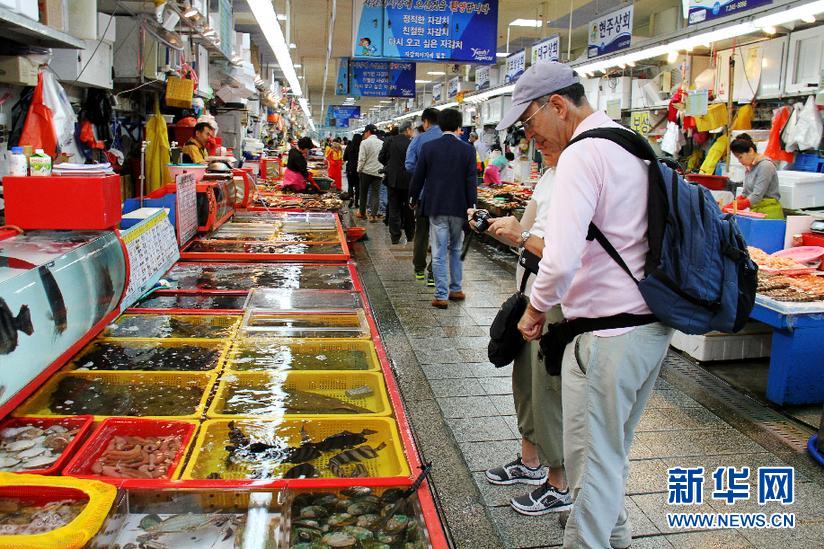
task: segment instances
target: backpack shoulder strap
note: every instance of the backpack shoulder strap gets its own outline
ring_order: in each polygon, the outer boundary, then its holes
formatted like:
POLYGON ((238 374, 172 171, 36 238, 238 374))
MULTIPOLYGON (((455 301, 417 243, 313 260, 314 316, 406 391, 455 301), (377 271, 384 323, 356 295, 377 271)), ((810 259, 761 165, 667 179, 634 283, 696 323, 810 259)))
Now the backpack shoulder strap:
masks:
POLYGON ((657 161, 657 157, 648 142, 636 132, 628 128, 613 128, 597 128, 583 132, 569 141, 565 147, 566 148, 582 140, 590 138, 597 138, 607 140, 617 144, 638 158, 652 162, 657 161))
POLYGON ((595 224, 591 222, 588 229, 587 240, 590 241, 595 240, 603 247, 606 252, 637 285, 639 282, 632 273, 632 272, 619 253, 599 228, 595 224))

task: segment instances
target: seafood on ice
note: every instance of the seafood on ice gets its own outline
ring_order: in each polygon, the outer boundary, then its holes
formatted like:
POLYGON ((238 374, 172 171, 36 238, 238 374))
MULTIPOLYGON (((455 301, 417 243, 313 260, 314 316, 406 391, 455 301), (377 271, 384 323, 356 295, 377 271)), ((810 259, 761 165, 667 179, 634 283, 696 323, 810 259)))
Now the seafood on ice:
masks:
POLYGON ((182 447, 181 437, 177 435, 168 435, 159 437, 115 436, 109 442, 106 448, 91 466, 91 472, 97 475, 114 478, 149 479, 155 479, 169 476, 170 470, 182 447))
POLYGON ((79 429, 71 429, 63 425, 55 424, 45 428, 41 427, 35 424, 16 427, 6 427, 0 431, 0 470, 9 472, 28 471, 47 468, 56 462, 69 444, 78 435, 79 429))

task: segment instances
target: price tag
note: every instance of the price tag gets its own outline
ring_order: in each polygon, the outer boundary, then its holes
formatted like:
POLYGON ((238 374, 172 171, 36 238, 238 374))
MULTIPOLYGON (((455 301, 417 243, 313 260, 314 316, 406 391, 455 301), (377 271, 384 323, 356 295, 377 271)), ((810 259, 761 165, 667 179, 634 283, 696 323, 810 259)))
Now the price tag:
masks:
POLYGON ((608 99, 606 107, 606 113, 611 119, 616 120, 620 120, 621 116, 621 103, 620 99, 608 99))
POLYGON ((176 182, 176 218, 178 241, 181 246, 193 238, 197 231, 196 188, 196 183, 194 174, 188 173, 177 175, 176 182))
POLYGON ((650 116, 650 111, 637 111, 632 113, 631 118, 630 127, 643 135, 647 134, 651 131, 650 116))

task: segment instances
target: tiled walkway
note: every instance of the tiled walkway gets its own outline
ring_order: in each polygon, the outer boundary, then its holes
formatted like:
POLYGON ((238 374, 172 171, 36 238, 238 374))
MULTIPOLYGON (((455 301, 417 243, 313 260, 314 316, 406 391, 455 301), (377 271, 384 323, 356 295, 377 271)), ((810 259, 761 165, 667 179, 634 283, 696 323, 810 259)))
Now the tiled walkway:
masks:
MULTIPOLYGON (((433 481, 451 537, 458 547, 537 547, 562 545, 563 533, 555 514, 534 518, 521 517, 508 507, 509 498, 524 493, 524 487, 493 487, 484 481, 482 470, 512 459, 520 446, 511 391, 511 367, 497 369, 486 361, 487 332, 501 302, 513 292, 514 276, 503 262, 514 262, 514 256, 500 255, 496 261, 473 247, 464 264, 464 289, 468 299, 443 311, 431 308, 432 289, 412 279, 411 245, 391 246, 383 225, 369 224, 369 241, 353 249, 388 348, 423 457, 434 462, 433 481)), ((729 408, 738 397, 709 394, 712 410, 689 396, 690 379, 707 375, 675 354, 670 356, 640 426, 631 452, 632 464, 627 499, 635 537, 633 548, 710 547, 824 548, 824 473, 806 457, 798 441, 787 445, 748 423, 752 401, 729 408), (718 465, 750 466, 754 472, 758 466, 782 465, 788 462, 796 467, 796 504, 783 508, 776 503, 762 507, 752 500, 729 507, 710 498, 712 480, 707 474, 705 505, 690 511, 757 512, 795 512, 797 525, 793 531, 757 530, 673 531, 666 526, 666 513, 682 510, 667 506, 667 467, 702 465, 711 472, 718 465)), ((763 409, 767 423, 779 424, 773 411, 763 409)))

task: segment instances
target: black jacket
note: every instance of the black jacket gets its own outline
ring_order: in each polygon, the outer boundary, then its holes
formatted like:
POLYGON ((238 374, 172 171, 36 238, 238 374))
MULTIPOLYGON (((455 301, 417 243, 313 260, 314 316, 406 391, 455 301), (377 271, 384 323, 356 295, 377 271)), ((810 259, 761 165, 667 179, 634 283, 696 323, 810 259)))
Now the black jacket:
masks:
POLYGON ((443 215, 465 218, 467 209, 475 206, 477 195, 476 153, 473 146, 461 140, 453 134, 447 134, 423 145, 411 184, 410 197, 414 203, 420 198, 420 215, 427 217, 443 215))
POLYGON ((308 164, 306 159, 300 151, 299 149, 293 147, 289 150, 286 168, 298 173, 307 178, 309 174, 308 169, 308 164))
POLYGON ((404 135, 398 135, 389 138, 385 141, 379 156, 379 161, 385 166, 386 176, 386 185, 391 188, 408 189, 410 184, 410 174, 406 171, 405 166, 406 152, 412 140, 404 135))
POLYGON ((360 145, 360 142, 349 141, 345 149, 343 155, 343 159, 346 163, 345 170, 347 174, 357 174, 357 168, 360 145))

